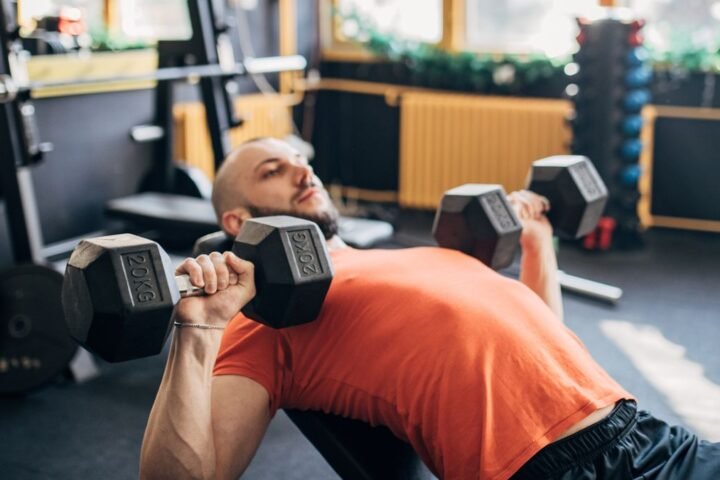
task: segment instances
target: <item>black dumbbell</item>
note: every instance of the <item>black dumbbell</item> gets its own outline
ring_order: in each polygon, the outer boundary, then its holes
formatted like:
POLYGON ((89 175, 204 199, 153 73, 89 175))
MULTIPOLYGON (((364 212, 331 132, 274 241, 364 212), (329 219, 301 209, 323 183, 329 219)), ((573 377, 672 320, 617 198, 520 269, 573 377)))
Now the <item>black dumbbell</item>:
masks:
MULTIPOLYGON (((75 249, 67 265, 62 295, 64 313, 72 337, 86 348, 107 361, 116 362, 153 355, 161 351, 171 327, 170 317, 174 306, 181 297, 202 294, 202 290, 192 286, 187 275, 174 277, 169 257, 155 242, 130 234, 122 234, 83 240, 75 249)), ((309 322, 317 317, 332 279, 333 270, 322 234, 315 223, 291 217, 277 216, 246 220, 233 245, 233 253, 255 265, 256 295, 242 310, 245 315, 274 328, 282 328, 309 322)))
POLYGON ((508 202, 506 194, 501 185, 487 184, 467 184, 452 189, 446 192, 436 213, 433 226, 433 235, 439 246, 461 251, 478 259, 492 268, 497 269, 503 268, 512 263, 519 243, 522 226, 513 209, 508 202))
MULTIPOLYGON (((459 250, 475 257, 492 268, 499 269, 511 264, 518 247, 522 226, 500 185, 468 184, 446 192, 437 211, 433 227, 433 235, 440 246, 459 250)), ((550 199, 551 209, 548 216, 556 233, 561 237, 578 238, 590 232, 600 219, 608 197, 607 189, 589 159, 581 156, 555 156, 533 162, 528 189, 550 199)))
POLYGON ((528 189, 549 199, 551 208, 547 215, 553 227, 554 233, 563 238, 578 239, 593 231, 601 216, 608 200, 608 191, 600 176, 592 163, 587 157, 575 155, 563 155, 549 157, 533 162, 528 189))

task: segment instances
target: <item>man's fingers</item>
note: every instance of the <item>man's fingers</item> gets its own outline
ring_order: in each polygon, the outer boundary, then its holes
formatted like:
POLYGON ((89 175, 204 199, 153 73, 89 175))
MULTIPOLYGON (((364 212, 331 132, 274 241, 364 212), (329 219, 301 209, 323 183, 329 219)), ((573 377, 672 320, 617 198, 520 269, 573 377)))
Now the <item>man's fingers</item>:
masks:
POLYGON ((225 258, 221 253, 217 252, 213 252, 209 254, 209 258, 213 265, 215 270, 216 278, 216 286, 217 290, 224 290, 228 287, 229 281, 229 270, 225 262, 225 258))
POLYGON ((551 205, 550 200, 543 196, 539 197, 542 199, 544 210, 543 208, 543 212, 549 212, 551 208, 551 205))
POLYGON ((207 294, 214 294, 217 290, 217 276, 214 265, 212 261, 208 255, 199 255, 196 260, 202 269, 204 281, 205 288, 204 289, 207 294))
POLYGON ((198 287, 202 287, 205 285, 204 281, 202 268, 200 266, 194 258, 186 258, 176 269, 175 274, 177 275, 188 274, 190 278, 192 284, 198 287))
POLYGON ((537 219, 543 214, 550 210, 550 203, 547 198, 527 190, 524 190, 517 192, 518 201, 525 205, 526 211, 532 218, 537 219))
POLYGON ((232 252, 225 252, 223 255, 227 264, 231 270, 235 272, 238 276, 238 282, 242 282, 248 276, 252 277, 254 274, 254 265, 250 262, 247 261, 240 258, 232 252))

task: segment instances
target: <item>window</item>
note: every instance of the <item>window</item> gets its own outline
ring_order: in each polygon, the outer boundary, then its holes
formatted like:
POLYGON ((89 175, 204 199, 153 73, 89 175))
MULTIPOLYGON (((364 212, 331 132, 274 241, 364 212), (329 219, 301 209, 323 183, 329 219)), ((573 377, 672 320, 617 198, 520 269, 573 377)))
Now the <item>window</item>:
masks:
POLYGON ((130 39, 150 41, 161 40, 178 40, 187 39, 192 36, 192 32, 187 4, 187 0, 115 0, 114 15, 117 20, 117 24, 112 26, 118 29, 123 36, 130 39))
POLYGON ((631 8, 638 17, 646 20, 647 24, 643 31, 648 46, 661 51, 680 50, 692 48, 706 48, 710 50, 717 50, 720 45, 720 0, 627 0, 627 6, 631 8))
MULTIPOLYGON (((366 19, 381 32, 393 33, 405 39, 414 40, 429 43, 437 43, 441 41, 443 36, 443 0, 336 0, 336 7, 343 17, 354 12, 366 19)), ((336 34, 339 39, 356 37, 357 25, 351 21, 343 21, 336 34)))
POLYGON ((597 0, 465 0, 465 49, 489 52, 523 53, 538 52, 554 57, 570 54, 576 49, 577 26, 574 18, 579 15, 585 15, 597 8, 597 0))
POLYGON ((90 28, 98 26, 103 24, 104 6, 104 0, 22 0, 18 2, 18 24, 29 30, 34 29, 36 21, 43 17, 56 16, 60 14, 63 9, 72 8, 77 9, 78 13, 82 16, 83 22, 90 28))
POLYGON ((42 17, 57 15, 63 13, 68 14, 69 9, 75 10, 88 29, 108 29, 115 35, 127 40, 153 42, 160 39, 169 40, 190 38, 192 34, 187 3, 187 0, 21 0, 18 4, 18 22, 29 31, 34 30, 36 20, 42 17))

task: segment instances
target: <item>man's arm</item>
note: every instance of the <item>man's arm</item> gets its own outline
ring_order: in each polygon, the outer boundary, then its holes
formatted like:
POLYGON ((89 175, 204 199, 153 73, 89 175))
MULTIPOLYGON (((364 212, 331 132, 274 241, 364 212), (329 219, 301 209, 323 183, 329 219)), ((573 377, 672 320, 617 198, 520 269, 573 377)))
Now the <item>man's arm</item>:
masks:
POLYGON ((189 273, 193 285, 204 286, 209 296, 182 299, 174 311, 173 320, 187 324, 201 324, 215 328, 179 327, 175 329, 166 367, 146 428, 141 453, 140 477, 144 479, 173 479, 236 478, 248 464, 269 422, 268 395, 264 388, 248 379, 232 385, 234 390, 225 389, 217 395, 222 402, 216 404, 212 373, 224 326, 254 295, 253 266, 228 253, 188 259, 178 268, 177 273, 189 273), (228 443, 235 447, 242 446, 241 456, 242 462, 230 461, 234 452, 228 451, 228 443), (237 413, 230 425, 239 429, 233 431, 220 427, 229 412, 237 413), (232 409, 226 404, 232 400, 232 409), (213 410, 212 405, 217 405, 218 411, 213 410))
POLYGON ((547 200, 529 191, 520 191, 509 194, 508 199, 514 208, 523 225, 521 240, 522 255, 521 262, 520 281, 534 291, 551 309, 562 322, 563 319, 563 309, 560 286, 558 279, 558 268, 552 233, 552 227, 544 213, 550 208, 547 200))

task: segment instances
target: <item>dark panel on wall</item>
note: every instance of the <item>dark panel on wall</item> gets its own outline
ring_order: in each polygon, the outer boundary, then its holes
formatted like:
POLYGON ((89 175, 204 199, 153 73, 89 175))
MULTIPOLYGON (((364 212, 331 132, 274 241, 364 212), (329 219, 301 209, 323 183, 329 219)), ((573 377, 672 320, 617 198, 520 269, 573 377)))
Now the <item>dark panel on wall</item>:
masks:
POLYGON ((667 105, 715 108, 720 108, 720 75, 713 73, 691 73, 678 70, 664 70, 655 69, 652 87, 652 103, 656 105, 667 105))
MULTIPOLYGON (((141 178, 152 163, 150 144, 142 146, 134 144, 128 135, 132 126, 149 122, 152 114, 152 90, 143 90, 109 94, 76 96, 40 99, 35 101, 37 122, 42 140, 54 143, 54 150, 46 155, 44 161, 31 169, 40 223, 45 244, 53 243, 105 228, 103 209, 107 199, 136 193, 141 178)), ((2 216, 0 224, 1 257, 10 263, 8 228, 4 202, 2 202, 2 216)))
POLYGON ((377 190, 398 190, 399 138, 399 109, 386 105, 384 97, 328 91, 322 91, 317 95, 316 116, 313 140, 316 150, 315 168, 321 179, 326 182, 337 181, 346 186, 377 190))
POLYGON ((142 90, 117 93, 42 99, 36 102, 37 118, 43 140, 52 142, 55 147, 42 164, 33 169, 35 190, 45 242, 51 243, 99 229, 104 226, 103 207, 108 199, 135 193, 142 177, 151 164, 151 145, 135 145, 128 136, 131 126, 147 123, 152 119, 152 90, 142 90))
POLYGON ((720 149, 720 121, 668 118, 658 118, 655 122, 652 197, 652 211, 654 215, 712 220, 720 220, 720 158, 717 153, 720 149))

